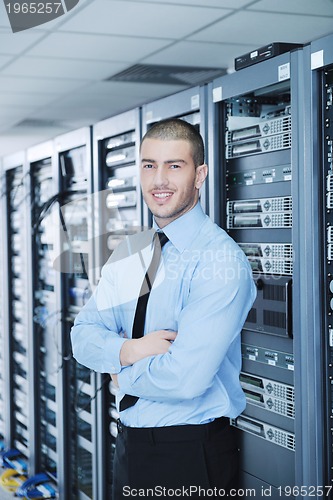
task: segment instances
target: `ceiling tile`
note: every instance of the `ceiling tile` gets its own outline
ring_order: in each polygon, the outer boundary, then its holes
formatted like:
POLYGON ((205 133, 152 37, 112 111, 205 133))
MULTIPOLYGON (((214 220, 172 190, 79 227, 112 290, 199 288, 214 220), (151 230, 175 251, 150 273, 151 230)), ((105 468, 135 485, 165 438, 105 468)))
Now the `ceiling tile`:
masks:
POLYGON ((34 44, 46 34, 41 31, 35 31, 29 30, 13 34, 10 29, 0 28, 0 54, 9 55, 14 55, 19 54, 34 44))
MULTIPOLYGON (((20 76, 43 77, 46 75, 50 78, 53 77, 57 78, 62 77, 74 79, 95 80, 100 80, 108 77, 121 71, 127 67, 127 63, 120 63, 93 61, 79 60, 59 59, 55 58, 31 57, 26 56, 16 59, 13 63, 8 65, 0 74, 10 76, 20 76)), ((1 56, 0 57, 0 68, 1 66, 1 56)))
POLYGON ((53 33, 40 43, 28 51, 27 55, 48 57, 67 58, 75 58, 79 60, 89 60, 134 62, 168 45, 170 40, 158 40, 146 38, 138 38, 83 34, 61 33, 53 33))
MULTIPOLYGON (((37 27, 32 29, 38 29, 42 28, 44 30, 48 31, 56 29, 61 24, 77 14, 81 9, 85 7, 85 4, 87 4, 95 0, 79 0, 79 3, 72 9, 68 12, 66 12, 61 16, 57 17, 57 18, 42 25, 41 24, 39 28, 37 27)), ((67 2, 62 2, 63 6, 67 2)), ((57 0, 60 1, 62 0, 57 0)))
MULTIPOLYGON (((237 9, 253 3, 253 1, 249 0, 154 0, 154 3, 175 4, 180 4, 185 5, 207 7, 226 8, 237 9)), ((144 3, 146 0, 131 0, 131 1, 144 3)), ((122 0, 127 1, 129 0, 122 0)))
POLYGON ((42 106, 47 104, 51 102, 57 98, 59 94, 44 94, 39 92, 35 94, 21 92, 17 93, 7 92, 0 92, 0 103, 1 115, 5 107, 6 108, 16 109, 14 108, 24 106, 28 103, 31 108, 42 106))
POLYGON ((1 145, 1 135, 13 127, 22 120, 20 119, 22 118, 16 118, 12 116, 4 119, 1 116, 0 121, 0 147, 1 155, 4 156, 12 152, 18 152, 21 148, 17 141, 16 142, 16 149, 15 149, 11 151, 8 150, 8 144, 4 143, 2 148, 1 145))
POLYGON ((89 122, 92 124, 97 121, 101 120, 120 112, 161 97, 172 94, 185 88, 184 86, 144 84, 139 84, 123 82, 100 82, 91 85, 62 99, 58 104, 52 107, 39 110, 32 117, 43 118, 47 118, 49 112, 55 119, 64 120, 71 119, 94 118, 89 122))
POLYGON ((4 2, 0 2, 0 27, 3 28, 10 28, 10 25, 8 16, 6 11, 5 4, 4 2))
MULTIPOLYGON (((30 129, 25 131, 18 127, 17 129, 13 128, 9 129, 5 134, 2 133, 0 137, 0 149, 4 157, 5 156, 26 149, 32 146, 37 145, 58 135, 66 131, 62 128, 42 129, 34 130, 30 129)), ((1 127, 0 130, 1 133, 1 127)))
POLYGON ((202 31, 189 38, 189 40, 231 43, 240 43, 249 44, 250 41, 254 49, 272 42, 292 42, 305 43, 316 37, 326 34, 332 31, 332 18, 283 14, 273 14, 249 11, 247 12, 241 11, 202 31))
POLYGON ((183 41, 175 44, 167 48, 152 56, 145 58, 142 62, 149 64, 174 64, 186 66, 194 66, 224 68, 234 68, 234 59, 240 55, 250 50, 252 46, 246 45, 237 45, 217 44, 202 42, 197 42, 183 41))
POLYGON ((5 106, 1 105, 0 121, 2 122, 7 120, 8 122, 8 128, 10 128, 9 122, 13 121, 12 120, 16 121, 20 121, 26 117, 34 108, 34 105, 28 106, 27 105, 14 107, 15 106, 5 106))
POLYGON ((112 96, 118 97, 123 96, 126 98, 130 96, 137 97, 142 97, 146 99, 154 99, 158 96, 167 95, 178 92, 186 87, 185 85, 179 85, 161 84, 128 82, 118 81, 110 81, 104 82, 95 83, 86 88, 81 91, 82 94, 91 95, 91 98, 94 94, 112 98, 112 96))
MULTIPOLYGON (((19 92, 23 91, 27 93, 37 94, 42 93, 56 95, 58 96, 66 92, 70 92, 81 87, 87 83, 81 81, 50 78, 19 78, 2 76, 0 79, 0 92, 19 92)), ((28 102, 29 98, 27 98, 28 102)))
POLYGON ((140 3, 129 1, 122 1, 96 0, 59 27, 59 31, 64 31, 134 36, 144 36, 175 39, 186 36, 226 15, 230 10, 169 4, 140 3))
POLYGON ((10 56, 0 55, 0 71, 1 69, 4 65, 8 64, 8 62, 12 60, 12 56, 10 56))
POLYGON ((255 4, 248 7, 250 11, 251 10, 273 12, 302 14, 317 15, 333 16, 333 4, 332 0, 314 0, 280 0, 273 2, 270 0, 260 0, 255 4))
POLYGON ((75 105, 73 101, 69 100, 37 110, 28 117, 31 119, 35 119, 48 120, 51 114, 53 120, 62 124, 75 123, 80 122, 80 126, 88 126, 93 124, 102 119, 102 117, 106 117, 108 112, 102 104, 98 105, 93 101, 85 102, 77 100, 75 105))
POLYGON ((154 99, 162 95, 166 95, 177 92, 185 88, 185 86, 179 85, 168 85, 125 82, 100 82, 94 83, 74 93, 63 100, 66 104, 76 106, 80 103, 80 105, 86 105, 85 103, 93 103, 105 105, 109 102, 115 101, 122 97, 126 100, 141 99, 139 100, 146 99, 144 100, 154 99))

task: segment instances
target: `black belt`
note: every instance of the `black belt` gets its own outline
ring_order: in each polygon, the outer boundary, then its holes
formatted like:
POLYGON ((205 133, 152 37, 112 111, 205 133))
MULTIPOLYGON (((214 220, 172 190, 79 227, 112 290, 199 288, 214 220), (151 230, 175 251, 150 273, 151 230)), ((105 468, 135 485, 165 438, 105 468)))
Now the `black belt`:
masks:
POLYGON ((220 417, 206 424, 190 425, 183 425, 159 427, 137 428, 125 426, 118 418, 117 425, 118 433, 122 435, 125 439, 129 439, 133 442, 151 442, 155 443, 160 442, 175 442, 195 440, 206 438, 228 426, 230 422, 229 418, 225 417, 220 417))

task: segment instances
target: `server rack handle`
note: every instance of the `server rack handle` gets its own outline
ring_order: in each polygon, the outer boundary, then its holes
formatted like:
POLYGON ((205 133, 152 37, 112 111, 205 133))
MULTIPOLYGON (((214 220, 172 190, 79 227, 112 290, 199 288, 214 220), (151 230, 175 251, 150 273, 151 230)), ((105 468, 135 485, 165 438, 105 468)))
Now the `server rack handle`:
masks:
POLYGON ((288 337, 292 339, 293 338, 292 317, 292 279, 291 279, 285 284, 286 298, 286 333, 288 337))

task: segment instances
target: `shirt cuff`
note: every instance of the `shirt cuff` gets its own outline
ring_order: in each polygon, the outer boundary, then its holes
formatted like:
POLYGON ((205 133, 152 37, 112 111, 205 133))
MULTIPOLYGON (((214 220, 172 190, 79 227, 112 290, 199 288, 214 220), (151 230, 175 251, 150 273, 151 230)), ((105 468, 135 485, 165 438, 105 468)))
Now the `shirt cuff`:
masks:
POLYGON ((104 348, 103 371, 104 373, 117 374, 121 371, 122 367, 120 361, 120 351, 124 342, 125 342, 129 339, 124 338, 110 336, 106 339, 104 348))
POLYGON ((133 384, 136 380, 139 375, 144 371, 149 363, 151 357, 147 357, 138 361, 133 365, 126 367, 122 367, 124 368, 118 375, 118 383, 120 390, 126 394, 139 395, 134 393, 133 388, 133 384))

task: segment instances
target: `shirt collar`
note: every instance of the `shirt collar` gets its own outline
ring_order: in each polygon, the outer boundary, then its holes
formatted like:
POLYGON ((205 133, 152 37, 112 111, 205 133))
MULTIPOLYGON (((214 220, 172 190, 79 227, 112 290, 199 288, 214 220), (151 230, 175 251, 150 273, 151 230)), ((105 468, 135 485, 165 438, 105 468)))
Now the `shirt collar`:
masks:
MULTIPOLYGON (((192 244, 195 236, 206 218, 199 201, 192 209, 170 223, 163 228, 163 231, 167 236, 171 242, 177 249, 181 253, 192 244)), ((159 229, 154 219, 153 228, 158 231, 159 229)))

